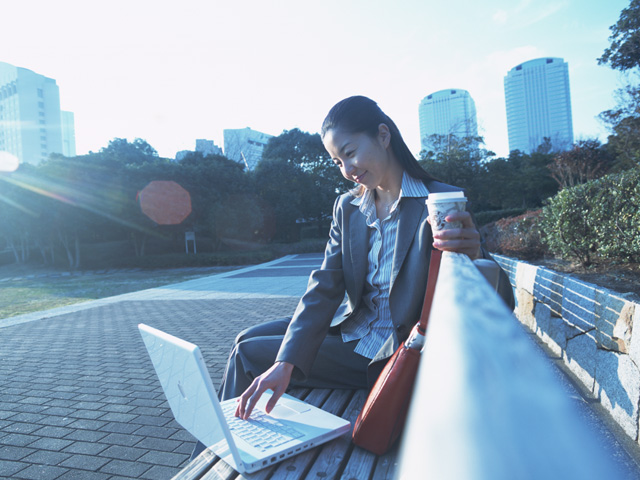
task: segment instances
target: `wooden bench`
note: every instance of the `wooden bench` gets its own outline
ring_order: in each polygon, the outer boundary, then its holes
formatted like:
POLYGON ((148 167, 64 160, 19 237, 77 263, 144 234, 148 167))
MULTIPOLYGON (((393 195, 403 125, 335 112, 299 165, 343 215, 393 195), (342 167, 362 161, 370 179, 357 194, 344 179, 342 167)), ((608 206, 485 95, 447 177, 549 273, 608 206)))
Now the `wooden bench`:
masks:
MULTIPOLYGON (((333 479, 356 480, 364 479, 383 480, 393 478, 396 462, 397 446, 385 455, 377 456, 352 444, 350 433, 339 438, 255 473, 241 475, 209 450, 204 451, 172 479, 177 480, 245 479, 249 480, 284 479, 294 480, 301 479, 329 480, 333 479)), ((319 389, 293 389, 289 393, 325 410, 348 420, 354 423, 366 398, 367 392, 363 390, 319 389)))
MULTIPOLYGON (((621 478, 616 465, 602 452, 592 432, 581 422, 553 373, 549 361, 542 356, 520 325, 468 257, 446 252, 443 256, 425 346, 404 434, 398 448, 380 457, 354 446, 347 435, 252 475, 240 476, 209 452, 204 452, 173 479, 343 479, 348 480, 377 479, 498 480, 564 478, 621 478)), ((365 390, 315 390, 291 392, 324 409, 348 419, 353 423, 366 398, 365 390)))

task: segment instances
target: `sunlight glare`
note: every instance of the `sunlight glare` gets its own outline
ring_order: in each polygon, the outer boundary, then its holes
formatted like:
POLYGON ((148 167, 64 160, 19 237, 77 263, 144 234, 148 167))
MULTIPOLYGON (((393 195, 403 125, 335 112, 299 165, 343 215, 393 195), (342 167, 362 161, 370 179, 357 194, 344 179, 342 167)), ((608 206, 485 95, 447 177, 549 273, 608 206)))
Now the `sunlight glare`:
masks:
POLYGON ((8 152, 4 151, 0 151, 0 172, 13 172, 17 170, 19 166, 19 159, 14 155, 8 152))

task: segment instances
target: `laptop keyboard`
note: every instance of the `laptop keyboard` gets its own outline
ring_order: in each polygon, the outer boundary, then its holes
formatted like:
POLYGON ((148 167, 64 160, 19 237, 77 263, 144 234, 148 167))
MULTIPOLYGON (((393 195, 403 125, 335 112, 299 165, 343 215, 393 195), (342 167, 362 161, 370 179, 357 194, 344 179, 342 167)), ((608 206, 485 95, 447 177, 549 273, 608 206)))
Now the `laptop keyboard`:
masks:
POLYGON ((304 434, 292 427, 286 425, 274 418, 267 415, 263 412, 254 409, 249 420, 243 420, 234 416, 236 405, 232 403, 229 403, 221 406, 229 427, 232 432, 254 447, 264 451, 270 448, 279 446, 291 440, 302 437, 304 434))

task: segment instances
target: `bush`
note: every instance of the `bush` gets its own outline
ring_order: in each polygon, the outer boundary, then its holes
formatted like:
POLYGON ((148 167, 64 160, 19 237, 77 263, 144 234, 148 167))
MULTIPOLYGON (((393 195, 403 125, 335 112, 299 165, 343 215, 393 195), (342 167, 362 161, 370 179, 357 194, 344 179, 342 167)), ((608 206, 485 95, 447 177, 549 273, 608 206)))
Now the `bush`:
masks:
POLYGON ((540 210, 530 211, 514 217, 504 218, 483 227, 481 231, 484 238, 486 246, 490 251, 529 260, 542 257, 546 252, 540 238, 538 226, 538 218, 540 214, 540 210))
POLYGON ((565 258, 575 257, 586 267, 599 257, 625 262, 640 261, 640 169, 633 169, 622 173, 603 177, 572 188, 564 189, 548 201, 540 218, 540 224, 543 240, 555 254, 565 258))
POLYGON ((497 210, 489 211, 485 211, 474 213, 474 218, 478 227, 480 227, 504 218, 516 216, 525 213, 526 209, 522 208, 514 208, 512 209, 497 210))

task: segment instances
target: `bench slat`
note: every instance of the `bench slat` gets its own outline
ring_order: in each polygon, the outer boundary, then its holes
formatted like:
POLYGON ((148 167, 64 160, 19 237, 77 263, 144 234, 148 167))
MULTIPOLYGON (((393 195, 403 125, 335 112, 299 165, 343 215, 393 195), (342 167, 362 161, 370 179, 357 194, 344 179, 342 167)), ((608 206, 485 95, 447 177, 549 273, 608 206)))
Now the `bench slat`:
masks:
POLYGON ((202 453, 188 464, 188 465, 172 478, 172 480, 198 480, 209 468, 213 464, 220 459, 210 450, 205 449, 202 453))

